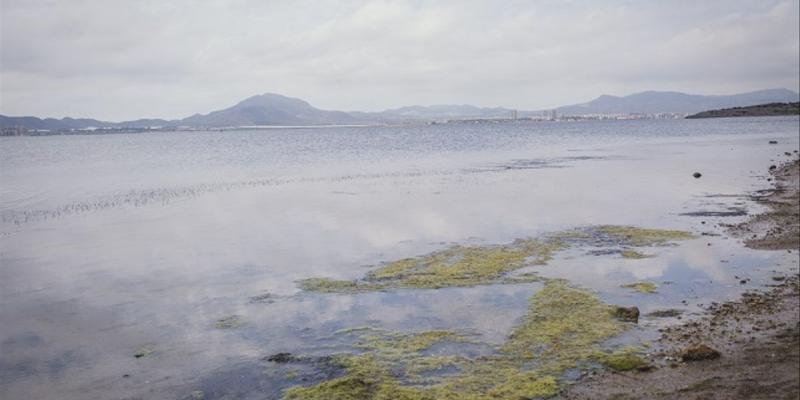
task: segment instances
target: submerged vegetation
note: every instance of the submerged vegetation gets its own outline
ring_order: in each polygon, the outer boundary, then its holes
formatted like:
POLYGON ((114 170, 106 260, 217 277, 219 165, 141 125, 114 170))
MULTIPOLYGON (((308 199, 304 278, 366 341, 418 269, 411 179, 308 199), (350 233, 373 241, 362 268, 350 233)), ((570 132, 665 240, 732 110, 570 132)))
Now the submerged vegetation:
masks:
POLYGON ((236 315, 231 315, 225 317, 218 320, 214 323, 214 327, 218 329, 231 329, 240 327, 245 323, 240 316, 236 315))
POLYGON ((347 399, 397 399, 401 400, 456 399, 462 400, 523 399, 552 396, 558 391, 558 379, 565 371, 595 362, 621 369, 638 367, 632 352, 606 354, 599 346, 603 341, 623 331, 630 325, 615 319, 612 306, 603 303, 591 293, 571 286, 560 280, 551 280, 531 298, 528 312, 503 343, 495 348, 494 354, 471 358, 453 355, 435 355, 428 351, 439 343, 469 343, 469 338, 454 332, 439 331, 405 334, 359 329, 345 332, 362 334, 356 347, 364 353, 338 355, 333 358, 344 370, 344 376, 332 379, 307 387, 296 386, 287 390, 284 395, 285 400, 347 399))
POLYGON ((455 246, 419 257, 403 259, 389 263, 369 273, 364 279, 355 281, 334 280, 323 278, 313 278, 300 281, 300 287, 306 291, 346 293, 381 290, 395 288, 419 288, 430 289, 461 286, 472 286, 491 283, 519 283, 535 281, 539 278, 532 274, 510 276, 509 273, 527 266, 544 264, 551 259, 553 253, 563 248, 564 244, 557 240, 549 240, 541 241, 530 239, 516 241, 510 245, 502 246, 455 246))
POLYGON ((638 259, 651 258, 654 256, 653 255, 641 253, 635 250, 629 249, 624 249, 626 250, 622 250, 620 254, 623 258, 630 259, 638 259))
MULTIPOLYGON (((338 330, 337 335, 354 335, 357 339, 354 347, 357 353, 338 354, 329 358, 344 374, 307 386, 293 386, 284 392, 284 400, 361 399, 432 400, 436 399, 455 400, 527 399, 551 397, 557 393, 560 379, 566 371, 602 365, 615 370, 625 371, 644 367, 648 364, 632 348, 609 353, 601 347, 603 342, 627 329, 638 320, 639 308, 615 307, 602 302, 592 293, 569 285, 565 280, 543 279, 533 272, 520 270, 527 267, 546 264, 559 251, 578 246, 618 249, 624 258, 642 258, 651 257, 631 248, 668 245, 675 241, 693 238, 688 232, 605 225, 559 232, 536 239, 519 239, 508 245, 482 246, 454 246, 418 257, 393 261, 373 270, 359 280, 308 279, 298 282, 303 290, 326 293, 353 293, 401 288, 432 289, 450 287, 543 281, 545 286, 531 297, 527 313, 501 344, 492 347, 488 355, 466 356, 452 349, 477 344, 468 336, 449 331, 432 331, 413 333, 400 333, 363 327, 338 330)), ((644 291, 655 290, 655 285, 644 282, 631 287, 644 291)))
POLYGON ((634 282, 636 283, 626 284, 620 287, 633 289, 639 292, 649 294, 657 292, 657 284, 650 282, 634 282))
POLYGON ((299 282, 300 288, 306 291, 325 293, 353 293, 403 288, 434 289, 448 287, 461 287, 487 284, 522 283, 541 280, 535 273, 513 274, 518 270, 527 267, 546 264, 558 252, 574 246, 623 247, 621 253, 624 258, 643 258, 652 257, 629 248, 638 247, 664 245, 674 241, 690 239, 695 236, 685 231, 649 229, 624 226, 604 225, 560 232, 546 236, 541 239, 519 239, 508 245, 494 246, 454 246, 415 258, 408 258, 390 262, 372 271, 360 280, 337 280, 325 278, 309 278, 299 282))

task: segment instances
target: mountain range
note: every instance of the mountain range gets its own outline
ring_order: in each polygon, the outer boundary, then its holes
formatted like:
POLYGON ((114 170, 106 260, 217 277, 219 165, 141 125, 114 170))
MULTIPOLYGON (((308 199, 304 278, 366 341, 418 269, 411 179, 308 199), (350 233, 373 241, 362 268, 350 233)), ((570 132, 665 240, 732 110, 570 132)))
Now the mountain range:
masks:
POLYGON ((646 91, 622 97, 605 95, 586 103, 560 107, 556 109, 558 113, 565 115, 608 114, 665 113, 689 114, 714 109, 739 107, 770 103, 797 102, 799 96, 797 92, 785 89, 770 89, 738 94, 710 96, 688 94, 677 92, 646 91))
MULTIPOLYGON (((390 123, 452 119, 493 118, 510 118, 515 111, 506 107, 484 108, 468 105, 457 105, 409 106, 377 112, 350 112, 321 110, 300 99, 269 93, 248 98, 228 108, 204 114, 197 114, 178 120, 146 119, 118 122, 101 121, 92 119, 21 117, 0 116, 0 128, 13 127, 50 131, 101 128, 194 127, 220 127, 329 125, 390 123)), ((667 113, 690 114, 712 109, 738 107, 769 103, 797 102, 800 96, 797 92, 785 89, 770 89, 740 94, 712 96, 670 92, 648 91, 620 97, 604 95, 585 103, 559 107, 554 110, 560 115, 627 114, 646 114, 667 113)), ((543 111, 520 111, 518 116, 530 116, 541 115, 543 111)))

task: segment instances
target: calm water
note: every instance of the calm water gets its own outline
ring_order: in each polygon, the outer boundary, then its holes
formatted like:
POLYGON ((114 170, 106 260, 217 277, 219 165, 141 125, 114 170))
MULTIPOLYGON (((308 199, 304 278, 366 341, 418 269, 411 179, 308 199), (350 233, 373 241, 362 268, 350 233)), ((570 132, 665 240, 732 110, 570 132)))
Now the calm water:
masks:
MULTIPOLYGON (((207 398, 275 398, 286 383, 265 377, 262 356, 282 351, 329 354, 346 345, 329 338, 338 329, 366 325, 401 330, 462 329, 490 343, 500 342, 523 313, 538 284, 341 295, 300 294, 294 282, 308 277, 358 278, 380 262, 424 254, 454 243, 503 243, 556 230, 594 224, 621 224, 722 233, 714 224, 736 222, 742 217, 690 217, 681 213, 760 207, 735 194, 765 188, 765 169, 798 148, 798 118, 741 118, 737 119, 494 124, 367 128, 283 129, 257 131, 0 138, 0 397, 11 399, 187 398, 193 390, 202 390, 207 398), (244 325, 236 329, 216 330, 214 322, 229 315, 239 315, 244 325), (138 360, 132 355, 146 345, 155 352, 138 360), (271 293, 273 302, 252 302, 250 297, 271 293)), ((538 270, 542 275, 562 277, 598 292, 606 301, 639 306, 643 311, 678 306, 694 312, 703 304, 737 296, 740 291, 769 282, 774 270, 794 268, 797 254, 745 250, 737 240, 724 236, 707 236, 673 247, 654 249, 658 257, 637 261, 568 251, 538 270), (637 279, 665 283, 655 295, 636 294, 618 287, 637 279), (749 285, 740 285, 737 276, 753 278, 749 285)), ((661 321, 644 320, 632 335, 648 339, 661 321)))

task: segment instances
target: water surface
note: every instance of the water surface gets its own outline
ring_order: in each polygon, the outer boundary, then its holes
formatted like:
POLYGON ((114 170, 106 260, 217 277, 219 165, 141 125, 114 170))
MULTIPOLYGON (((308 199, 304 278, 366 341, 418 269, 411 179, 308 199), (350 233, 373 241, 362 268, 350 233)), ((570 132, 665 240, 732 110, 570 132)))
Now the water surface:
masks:
MULTIPOLYGON (((264 378, 262 357, 278 352, 330 354, 348 346, 330 337, 339 329, 365 325, 403 331, 453 329, 469 332, 487 343, 500 343, 525 311, 528 298, 542 285, 538 283, 337 295, 301 293, 294 282, 313 276, 355 280, 382 262, 420 255, 454 244, 500 244, 564 229, 597 224, 631 225, 722 234, 716 224, 736 222, 743 217, 701 217, 681 215, 698 211, 759 210, 759 206, 737 195, 766 187, 765 169, 798 148, 798 118, 513 123, 169 133, 92 136, 0 137, 0 391, 8 398, 101 399, 108 398, 184 398, 201 389, 207 398, 276 398, 287 383, 264 378), (215 321, 236 314, 243 324, 235 329, 216 329, 215 321), (154 350, 148 357, 133 357, 143 346, 154 350), (252 297, 270 293, 269 301, 252 301, 252 297)), ((595 291, 607 302, 639 306, 644 312, 677 306, 693 313, 709 302, 735 297, 743 290, 769 283, 772 275, 797 265, 797 254, 747 250, 736 239, 709 235, 677 246, 652 249, 655 258, 629 261, 613 254, 593 255, 579 249, 565 252, 537 270, 544 276, 561 277, 595 291), (618 286, 642 279, 659 283, 659 292, 648 296, 618 286)), ((635 335, 649 339, 662 320, 644 319, 635 335)))

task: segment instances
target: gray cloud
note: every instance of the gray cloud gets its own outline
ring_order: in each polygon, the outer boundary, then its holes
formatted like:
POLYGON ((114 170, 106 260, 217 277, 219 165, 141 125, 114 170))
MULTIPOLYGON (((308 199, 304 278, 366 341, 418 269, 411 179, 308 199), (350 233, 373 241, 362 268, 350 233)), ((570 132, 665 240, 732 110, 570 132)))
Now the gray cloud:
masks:
POLYGON ((227 106, 247 96, 268 91, 304 98, 318 107, 349 110, 374 110, 411 104, 466 103, 535 109, 588 100, 602 93, 623 94, 649 89, 721 94, 776 87, 798 90, 800 70, 799 8, 797 1, 519 1, 499 2, 486 0, 416 1, 214 1, 2 0, 2 20, 0 112, 7 115, 78 116, 115 120, 143 117, 178 118, 227 106))

